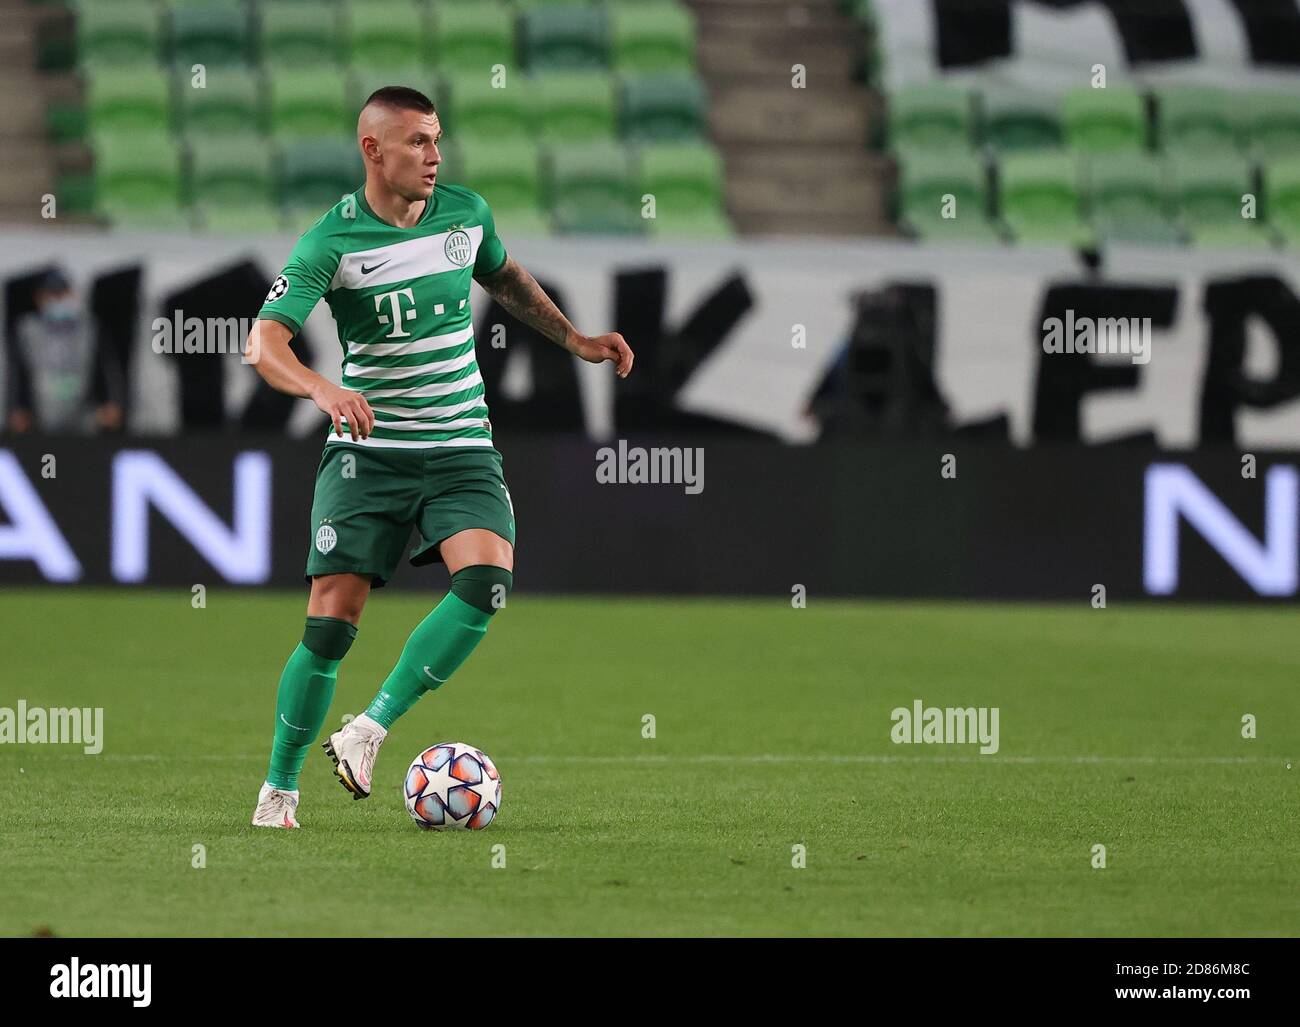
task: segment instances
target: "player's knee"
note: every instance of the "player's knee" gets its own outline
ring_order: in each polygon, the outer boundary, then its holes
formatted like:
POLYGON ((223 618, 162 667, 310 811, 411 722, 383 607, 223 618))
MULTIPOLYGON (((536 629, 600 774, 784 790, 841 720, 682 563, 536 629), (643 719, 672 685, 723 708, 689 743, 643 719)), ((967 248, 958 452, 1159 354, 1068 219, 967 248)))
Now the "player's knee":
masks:
POLYGON ((452 576, 451 592, 462 601, 491 616, 504 607, 512 586, 513 574, 503 567, 488 565, 475 565, 461 569, 452 576))
POLYGON ((340 618, 322 616, 308 616, 302 644, 310 651, 323 659, 336 661, 343 660, 357 634, 357 626, 340 618))

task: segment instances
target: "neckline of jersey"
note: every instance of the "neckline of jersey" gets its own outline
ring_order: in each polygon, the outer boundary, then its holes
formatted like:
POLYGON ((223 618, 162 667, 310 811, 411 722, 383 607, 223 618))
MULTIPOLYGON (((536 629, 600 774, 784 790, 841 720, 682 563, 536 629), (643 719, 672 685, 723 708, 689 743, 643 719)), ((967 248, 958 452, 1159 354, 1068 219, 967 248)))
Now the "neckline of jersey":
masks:
POLYGON ((436 195, 436 189, 426 201, 425 207, 420 217, 414 225, 404 228, 393 225, 378 217, 369 204, 365 196, 365 184, 355 192, 360 208, 377 223, 387 228, 400 231, 408 231, 421 226, 429 219, 431 213, 435 206, 434 199, 436 195))

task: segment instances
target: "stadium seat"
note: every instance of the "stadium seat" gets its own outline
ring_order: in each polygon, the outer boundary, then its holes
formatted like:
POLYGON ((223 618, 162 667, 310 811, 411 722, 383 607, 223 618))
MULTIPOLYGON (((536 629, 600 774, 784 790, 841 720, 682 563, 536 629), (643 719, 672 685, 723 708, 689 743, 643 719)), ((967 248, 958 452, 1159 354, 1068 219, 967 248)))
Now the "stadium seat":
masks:
POLYGON ((960 87, 942 83, 907 85, 889 96, 889 126, 891 148, 908 152, 924 149, 963 149, 972 145, 974 135, 971 97, 968 91, 960 87))
POLYGON ((1170 217, 1169 193, 1165 167, 1160 159, 1143 153, 1095 155, 1086 165, 1087 193, 1093 226, 1099 241, 1166 245, 1181 242, 1181 234, 1170 217))
POLYGON ((982 95, 983 140, 997 151, 1009 151, 1058 147, 1063 139, 1059 102, 1049 95, 1010 88, 986 89, 982 95))
POLYGON ((277 0, 260 5, 262 50, 265 61, 290 64, 297 67, 314 64, 335 65, 343 61, 347 53, 346 38, 338 5, 330 0, 277 0))
POLYGON ((616 127, 616 99, 614 79, 602 72, 550 73, 534 76, 527 86, 535 129, 539 136, 551 142, 598 140, 614 138, 616 127))
POLYGON ((172 86, 170 76, 160 68, 148 66, 140 69, 96 69, 89 79, 86 89, 86 112, 91 131, 102 134, 116 131, 154 133, 169 130, 172 123, 172 86))
POLYGON ((1252 150, 1257 157, 1268 158, 1300 154, 1300 98, 1295 95, 1256 92, 1243 95, 1241 101, 1244 107, 1252 150))
POLYGON ((199 230, 215 233, 244 236, 262 233, 281 232, 285 225, 284 213, 278 205, 265 202, 247 202, 236 206, 207 204, 201 203, 194 206, 193 215, 196 226, 199 230))
POLYGON ((1255 193, 1251 167, 1244 158, 1226 154, 1202 154, 1198 159, 1174 162, 1171 166, 1181 222, 1196 245, 1229 247, 1266 245, 1269 241, 1257 218, 1243 218, 1243 196, 1255 193))
POLYGON ((430 47, 429 26, 425 8, 405 0, 367 0, 349 5, 348 44, 351 62, 355 67, 380 68, 423 63, 427 60, 430 47))
POLYGON ((1007 155, 1002 159, 999 172, 1001 216, 1016 240, 1021 242, 1078 245, 1091 241, 1091 233, 1081 218, 1080 192, 1077 181, 1078 169, 1072 156, 1062 152, 1007 155))
POLYGON ((77 57, 84 68, 102 65, 138 65, 143 62, 159 62, 163 52, 163 39, 158 8, 151 0, 119 0, 114 4, 82 5, 76 9, 77 57))
POLYGON ((1222 153, 1236 151, 1241 145, 1240 103, 1227 90, 1196 86, 1168 86, 1159 90, 1156 97, 1156 111, 1160 147, 1169 153, 1184 152, 1193 156, 1199 153, 1222 153))
POLYGON ((551 151, 549 163, 549 188, 557 229, 566 234, 634 235, 644 234, 648 229, 641 215, 640 193, 637 188, 627 149, 617 142, 558 147, 551 151))
POLYGON ((246 69, 236 67, 213 68, 207 74, 205 88, 194 88, 188 68, 178 68, 177 99, 177 121, 179 130, 185 133, 205 136, 246 135, 264 131, 266 123, 264 101, 264 89, 260 75, 246 69))
POLYGON ((346 78, 334 70, 278 68, 272 73, 269 88, 269 117, 273 134, 282 137, 313 137, 337 134, 350 136, 354 133, 356 113, 346 78))
POLYGON ((691 12, 679 3, 652 0, 642 5, 613 4, 608 8, 611 64, 617 70, 623 72, 656 72, 694 69, 695 24, 691 12))
POLYGON ((352 84, 351 92, 357 109, 374 91, 387 86, 405 86, 422 92, 441 107, 442 85, 437 76, 422 65, 408 65, 382 69, 366 68, 353 70, 351 78, 352 84))
POLYGON ((518 22, 520 49, 524 65, 529 71, 603 69, 608 67, 607 31, 603 7, 579 5, 545 5, 521 11, 518 22))
POLYGON ((663 73, 662 74, 630 76, 624 81, 620 118, 623 137, 633 140, 685 140, 706 135, 705 112, 707 99, 702 83, 693 73, 663 73))
POLYGON ((549 231, 549 219, 543 206, 539 149, 537 143, 525 138, 506 139, 470 136, 457 140, 452 154, 444 159, 444 166, 450 165, 445 176, 440 169, 439 181, 465 185, 483 196, 491 208, 499 233, 543 234, 549 231))
POLYGON ((280 179, 278 191, 282 204, 298 224, 304 214, 291 212, 315 210, 317 217, 338 202, 344 194, 353 192, 364 184, 365 170, 354 140, 338 137, 298 140, 283 149, 279 165, 280 179))
POLYGON ((126 227, 153 229, 176 229, 188 227, 189 221, 182 207, 182 185, 180 152, 174 138, 159 133, 129 134, 116 132, 94 139, 96 210, 114 224, 126 227))
POLYGON ((188 67, 198 63, 210 68, 234 64, 251 64, 254 60, 253 39, 248 9, 241 4, 227 0, 212 0, 207 3, 187 3, 173 6, 170 12, 171 38, 170 54, 173 61, 188 67))
POLYGON ((243 139, 196 139, 190 142, 190 184, 188 192, 193 202, 231 207, 247 204, 269 204, 275 200, 275 154, 269 142, 259 137, 247 137, 243 139))
POLYGON ((989 198, 986 171, 980 159, 970 151, 938 151, 919 149, 904 154, 900 159, 901 172, 899 197, 900 219, 911 234, 925 241, 1000 242, 1000 234, 988 218, 989 198), (945 209, 951 210, 955 217, 944 217, 945 209), (953 201, 950 207, 946 202, 950 195, 953 201))
POLYGON ((459 75, 481 75, 486 79, 497 64, 513 70, 519 66, 516 54, 514 12, 505 4, 481 0, 472 4, 441 4, 436 8, 433 42, 435 72, 442 76, 459 75))
POLYGON ((1062 120, 1067 144, 1078 151, 1094 153, 1143 150, 1147 145, 1147 125, 1145 101, 1134 89, 1113 85, 1102 88, 1083 87, 1069 91, 1062 100, 1062 120))
POLYGON ((640 193, 653 195, 655 202, 655 216, 647 226, 655 237, 683 238, 730 238, 735 234, 723 208, 724 180, 721 158, 713 147, 704 143, 660 143, 643 145, 639 150, 640 193))
POLYGON ((441 120, 446 132, 451 136, 472 134, 478 136, 494 135, 500 138, 527 137, 532 134, 522 89, 516 88, 494 89, 488 79, 451 77, 450 90, 441 120))
POLYGON ((1263 169, 1266 211, 1270 225, 1289 246, 1300 245, 1300 157, 1289 157, 1270 164, 1263 169))

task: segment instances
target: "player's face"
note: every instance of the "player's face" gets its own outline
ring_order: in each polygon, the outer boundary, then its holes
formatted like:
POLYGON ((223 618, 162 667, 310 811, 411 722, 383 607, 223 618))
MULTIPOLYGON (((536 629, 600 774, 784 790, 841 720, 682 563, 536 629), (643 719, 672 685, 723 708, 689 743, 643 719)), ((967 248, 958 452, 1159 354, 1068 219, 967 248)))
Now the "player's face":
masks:
POLYGON ((427 199, 432 193, 436 182, 437 168, 441 160, 438 144, 442 131, 437 115, 407 111, 385 141, 383 148, 383 162, 389 186, 398 194, 409 200, 427 199))

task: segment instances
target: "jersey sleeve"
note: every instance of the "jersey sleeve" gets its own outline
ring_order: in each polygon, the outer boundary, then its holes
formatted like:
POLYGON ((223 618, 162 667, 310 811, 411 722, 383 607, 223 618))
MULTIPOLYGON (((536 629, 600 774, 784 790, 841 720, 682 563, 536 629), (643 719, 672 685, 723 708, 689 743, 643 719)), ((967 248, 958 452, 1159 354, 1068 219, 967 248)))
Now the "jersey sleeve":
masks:
POLYGON ((479 215, 482 222, 483 236, 479 246, 474 266, 474 277, 490 274, 500 269, 507 259, 507 254, 504 246, 496 232, 493 215, 486 201, 480 196, 476 196, 479 215))
POLYGON ((329 289, 338 267, 338 257, 322 232, 308 232, 299 239, 282 271, 273 284, 258 314, 258 318, 277 321, 288 326, 296 335, 317 303, 329 289))

